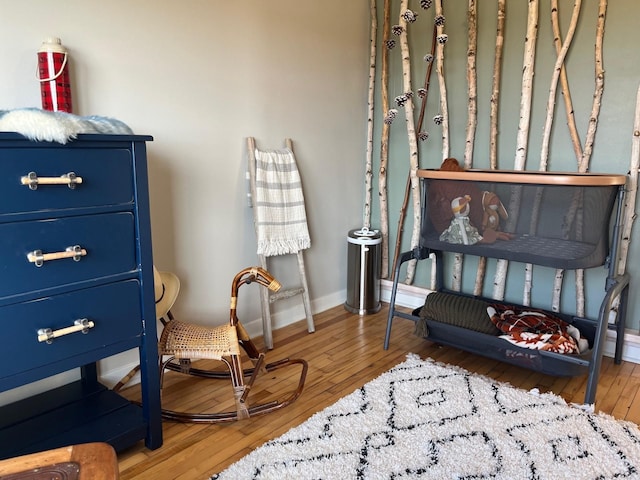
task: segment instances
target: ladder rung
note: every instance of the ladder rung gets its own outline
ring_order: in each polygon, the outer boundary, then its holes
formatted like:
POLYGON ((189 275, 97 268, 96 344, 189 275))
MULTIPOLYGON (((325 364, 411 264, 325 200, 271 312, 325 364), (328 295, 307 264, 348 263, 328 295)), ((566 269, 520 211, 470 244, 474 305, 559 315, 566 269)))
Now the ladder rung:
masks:
POLYGON ((292 288, 284 290, 281 290, 276 293, 271 294, 269 298, 270 304, 278 300, 289 298, 303 293, 305 288, 301 287, 298 287, 296 288, 292 288))

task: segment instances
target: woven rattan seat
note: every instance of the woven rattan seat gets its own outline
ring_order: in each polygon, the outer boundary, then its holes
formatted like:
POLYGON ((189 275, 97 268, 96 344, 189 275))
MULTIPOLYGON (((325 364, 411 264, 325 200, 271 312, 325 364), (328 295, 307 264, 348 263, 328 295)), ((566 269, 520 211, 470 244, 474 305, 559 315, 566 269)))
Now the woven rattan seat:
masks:
POLYGON ((224 356, 240 355, 240 351, 236 327, 231 325, 224 325, 216 327, 206 327, 174 320, 167 323, 162 333, 159 344, 160 349, 159 354, 172 356, 178 359, 206 359, 221 360, 224 356))

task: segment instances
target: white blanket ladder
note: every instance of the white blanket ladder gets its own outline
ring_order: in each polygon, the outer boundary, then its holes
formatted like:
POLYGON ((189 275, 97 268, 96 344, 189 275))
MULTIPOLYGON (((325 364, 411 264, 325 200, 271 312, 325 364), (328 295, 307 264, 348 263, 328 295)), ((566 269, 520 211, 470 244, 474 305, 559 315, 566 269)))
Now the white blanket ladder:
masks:
MULTIPOLYGON (((261 307, 263 327, 263 336, 265 347, 269 349, 273 349, 272 320, 271 304, 279 300, 290 298, 301 294, 306 317, 308 333, 313 333, 315 330, 314 320, 312 314, 308 284, 304 260, 303 251, 301 250, 294 254, 297 258, 298 271, 299 275, 299 285, 283 288, 277 292, 273 292, 267 289, 260 289, 261 299, 261 307)), ((248 174, 250 193, 252 199, 256 199, 256 140, 252 137, 247 137, 248 165, 248 174)), ((264 255, 258 254, 260 265, 263 269, 269 271, 269 264, 277 258, 277 256, 272 256, 268 257, 264 255)), ((292 140, 288 138, 285 141, 285 146, 293 152, 293 147, 292 140)), ((254 225, 257 234, 257 209, 253 207, 254 225)))

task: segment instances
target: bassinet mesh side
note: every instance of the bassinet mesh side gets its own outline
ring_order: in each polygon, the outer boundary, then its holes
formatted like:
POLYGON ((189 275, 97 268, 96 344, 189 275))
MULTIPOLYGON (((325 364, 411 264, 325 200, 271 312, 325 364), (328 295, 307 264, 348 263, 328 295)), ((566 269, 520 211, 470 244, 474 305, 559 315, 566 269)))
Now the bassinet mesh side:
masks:
POLYGON ((437 250, 450 251, 566 269, 590 268, 604 264, 609 248, 609 224, 619 185, 586 185, 495 182, 432 178, 422 178, 423 196, 422 209, 421 246, 437 250), (496 193, 507 211, 509 219, 501 220, 501 230, 512 234, 512 240, 499 240, 493 243, 478 243, 474 245, 454 244, 440 241, 439 236, 452 219, 451 202, 454 198, 466 195, 470 197, 470 220, 472 225, 481 231, 483 214, 482 195, 486 191, 496 193))

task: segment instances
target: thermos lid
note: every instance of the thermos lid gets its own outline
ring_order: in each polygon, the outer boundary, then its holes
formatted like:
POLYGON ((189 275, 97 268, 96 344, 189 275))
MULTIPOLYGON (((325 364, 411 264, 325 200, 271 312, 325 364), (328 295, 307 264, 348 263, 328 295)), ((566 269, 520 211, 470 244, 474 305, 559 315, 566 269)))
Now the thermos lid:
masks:
POLYGON ((38 52, 46 52, 63 53, 67 52, 64 46, 62 46, 61 39, 57 37, 47 37, 43 42, 38 52))

